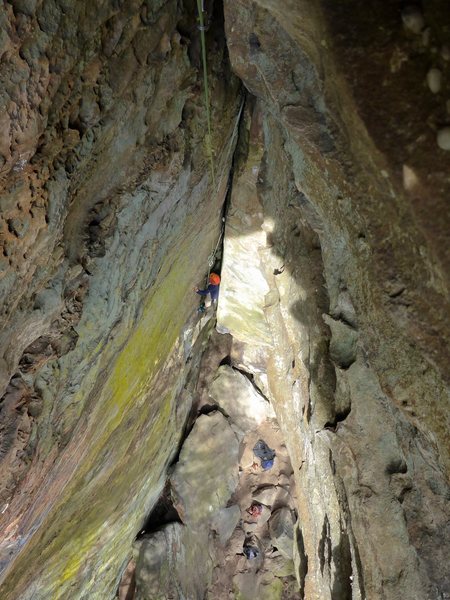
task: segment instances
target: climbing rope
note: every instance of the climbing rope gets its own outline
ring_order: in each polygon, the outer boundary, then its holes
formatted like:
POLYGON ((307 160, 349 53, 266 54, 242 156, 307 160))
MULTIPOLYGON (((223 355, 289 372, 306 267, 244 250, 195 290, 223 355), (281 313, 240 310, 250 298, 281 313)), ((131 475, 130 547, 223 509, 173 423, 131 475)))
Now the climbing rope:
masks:
MULTIPOLYGON (((206 143, 210 166, 212 184, 215 189, 216 185, 215 170, 212 146, 212 132, 211 121, 210 98, 208 82, 205 32, 206 29, 204 19, 205 11, 204 0, 197 0, 197 7, 201 46, 203 74, 204 99, 207 123, 207 136, 206 143)), ((216 246, 208 258, 208 272, 206 280, 206 286, 208 286, 210 274, 215 262, 215 257, 224 234, 225 222, 225 218, 222 217, 221 231, 216 246)), ((229 153, 232 147, 239 123, 244 104, 244 98, 243 98, 230 141, 229 147, 226 156, 226 164, 228 163, 229 153)), ((217 188, 216 193, 219 191, 222 181, 224 173, 222 172, 217 188)), ((225 194, 225 198, 229 188, 229 183, 225 194)))
MULTIPOLYGON (((209 277, 214 264, 217 251, 224 235, 225 225, 225 218, 223 215, 222 220, 220 233, 215 247, 208 257, 208 273, 206 279, 206 288, 209 283, 209 277)), ((229 157, 238 129, 245 101, 245 97, 243 97, 241 103, 239 111, 235 121, 235 123, 228 147, 225 157, 225 167, 228 163, 229 157)), ((216 194, 219 191, 224 174, 223 170, 217 187, 216 194)), ((229 191, 230 182, 228 182, 226 191, 225 192, 225 199, 229 191)))
POLYGON ((201 49, 203 69, 204 98, 207 123, 207 131, 208 129, 206 144, 209 159, 212 183, 215 188, 215 172, 212 145, 212 138, 211 117, 207 69, 206 48, 205 31, 204 16, 205 12, 204 5, 204 0, 197 0, 197 7, 199 23, 198 28, 200 32, 201 49))
POLYGON ((208 277, 209 280, 210 271, 214 265, 215 261, 215 256, 217 252, 219 246, 221 242, 222 237, 224 233, 225 223, 225 217, 222 217, 222 220, 221 229, 217 243, 214 249, 210 255, 208 257, 208 264, 209 268, 208 277))
MULTIPOLYGON (((208 257, 208 271, 205 284, 205 289, 209 286, 209 278, 216 259, 216 254, 224 235, 225 227, 225 216, 221 216, 221 227, 219 236, 215 247, 208 257)), ((239 110, 235 122, 233 130, 225 156, 225 167, 228 163, 231 150, 233 147, 234 141, 237 134, 242 113, 245 102, 245 96, 243 96, 239 110)), ((217 194, 220 189, 225 171, 223 168, 218 184, 216 192, 217 194)), ((203 314, 206 310, 204 301, 202 301, 197 311, 198 313, 203 314)), ((229 177, 225 193, 225 199, 229 193, 230 179, 229 177)))

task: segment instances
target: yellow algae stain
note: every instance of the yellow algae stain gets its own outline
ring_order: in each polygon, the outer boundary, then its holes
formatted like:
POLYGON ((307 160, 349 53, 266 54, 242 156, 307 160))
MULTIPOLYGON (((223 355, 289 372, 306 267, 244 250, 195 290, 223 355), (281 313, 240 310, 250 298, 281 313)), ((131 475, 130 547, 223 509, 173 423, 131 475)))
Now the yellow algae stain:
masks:
MULTIPOLYGON (((63 595, 56 595, 55 598, 64 597, 63 592, 67 583, 78 575, 87 560, 94 560, 93 555, 97 548, 104 529, 104 513, 107 512, 109 518, 114 517, 114 509, 122 509, 122 505, 117 503, 113 488, 104 490, 100 489, 108 486, 108 481, 105 481, 98 491, 100 498, 105 498, 101 503, 95 502, 89 508, 89 512, 83 520, 84 527, 74 530, 69 523, 60 533, 60 538, 66 538, 67 543, 64 547, 66 558, 66 565, 61 574, 59 581, 55 581, 55 587, 63 595)), ((160 459, 156 469, 151 473, 152 477, 146 483, 146 488, 151 489, 155 484, 159 473, 163 468, 168 456, 169 447, 164 454, 160 452, 161 448, 158 442, 165 433, 167 435, 172 409, 173 390, 165 396, 161 409, 152 427, 150 438, 151 444, 147 454, 153 458, 152 463, 155 467, 155 459, 160 459)), ((114 543, 114 539, 119 546, 123 539, 128 539, 130 530, 135 534, 141 512, 135 510, 133 515, 120 513, 119 519, 114 523, 114 530, 109 530, 108 544, 114 543)), ((133 462, 128 469, 118 469, 117 476, 113 478, 115 489, 123 489, 122 484, 129 486, 138 474, 133 472, 140 469, 133 462)), ((56 560, 56 564, 47 566, 53 572, 57 573, 61 558, 59 553, 52 553, 56 560)), ((145 499, 146 494, 142 494, 142 500, 145 499)), ((102 543, 106 541, 104 537, 102 543)))
MULTIPOLYGON (((158 368, 167 358, 177 339, 185 317, 178 307, 185 294, 185 287, 180 284, 180 273, 186 266, 181 264, 173 267, 148 301, 140 322, 116 361, 112 373, 106 382, 99 400, 99 409, 91 416, 97 424, 100 413, 110 412, 109 418, 102 425, 102 435, 97 431, 96 440, 77 475, 77 482, 70 486, 72 490, 79 488, 80 479, 91 469, 101 448, 107 444, 113 430, 116 452, 125 451, 123 447, 129 445, 131 438, 118 432, 127 409, 131 408, 138 398, 148 393, 155 373, 154 365, 151 359, 156 355, 158 368), (177 285, 180 289, 176 295, 177 285)), ((102 527, 106 507, 113 510, 125 488, 139 476, 141 465, 131 464, 124 468, 124 463, 116 463, 112 473, 104 473, 104 477, 96 478, 96 494, 106 499, 100 508, 95 501, 84 513, 83 526, 71 540, 70 548, 66 547, 68 562, 59 582, 61 586, 77 575, 80 565, 79 555, 89 556, 96 544, 95 533, 102 527), (110 480, 114 481, 114 490, 102 491, 101 487, 107 487, 110 480)), ((173 378, 173 385, 158 402, 148 402, 148 408, 137 415, 134 424, 147 420, 150 409, 156 415, 149 431, 145 450, 146 462, 153 462, 153 472, 154 478, 162 470, 170 452, 170 446, 162 449, 170 438, 170 429, 174 395, 178 378, 173 378)), ((154 485, 156 481, 146 482, 154 485)))
MULTIPOLYGON (((114 513, 114 508, 119 508, 116 497, 112 488, 105 490, 103 496, 101 487, 108 487, 108 483, 112 478, 115 490, 121 490, 132 483, 139 474, 133 471, 140 471, 140 467, 132 462, 129 468, 123 468, 124 465, 116 465, 116 474, 111 474, 98 489, 98 494, 103 500, 90 506, 89 514, 86 518, 84 527, 74 532, 70 524, 66 533, 63 528, 61 537, 70 536, 70 542, 66 547, 70 555, 58 583, 59 590, 64 584, 76 576, 80 569, 85 563, 87 557, 95 550, 104 520, 104 510, 109 508, 108 514, 110 518, 114 513), (100 507, 103 509, 98 513, 95 509, 100 507)), ((170 448, 166 447, 165 452, 161 452, 161 440, 168 437, 171 416, 172 416, 174 388, 165 395, 161 406, 151 427, 149 438, 149 445, 146 450, 147 462, 151 461, 154 467, 145 486, 150 489, 154 486, 159 475, 162 470, 170 452, 170 448)), ((141 514, 135 512, 134 516, 126 515, 121 515, 124 529, 129 529, 131 521, 136 521, 133 528, 134 532, 141 514)), ((119 523, 115 521, 114 538, 119 540, 123 538, 122 527, 118 527, 119 523)), ((58 555, 53 555, 58 559, 58 555)))
MULTIPOLYGON (((44 593, 50 589, 67 596, 72 586, 81 580, 88 592, 95 583, 95 574, 80 574, 80 563, 97 564, 97 555, 109 556, 117 568, 129 540, 130 522, 134 523, 134 531, 144 511, 149 509, 149 499, 175 446, 174 397, 181 373, 173 375, 156 390, 157 375, 173 349, 193 304, 185 301, 185 295, 191 292, 192 262, 195 233, 188 229, 192 237, 172 250, 177 257, 175 263, 168 254, 161 268, 159 278, 149 293, 141 317, 131 333, 126 322, 96 358, 91 370, 100 376, 95 381, 88 375, 76 394, 83 403, 89 393, 90 410, 87 425, 83 429, 82 450, 75 446, 75 438, 66 451, 79 454, 79 461, 65 487, 58 494, 45 522, 40 525, 39 534, 32 538, 23 553, 15 561, 14 568, 1 587, 5 600, 17 597, 28 586, 27 565, 33 564, 34 573, 42 573, 37 584, 44 593), (116 529, 104 531, 104 523, 117 516, 116 529), (133 486, 140 480, 141 494, 133 494, 133 486), (144 472, 150 477, 142 479, 144 472), (106 379, 101 382, 102 372, 106 379)), ((97 344, 94 353, 100 350, 97 344)))
POLYGON ((147 392, 155 373, 167 358, 179 335, 183 319, 179 315, 180 311, 179 307, 184 295, 184 289, 179 290, 179 269, 172 268, 165 279, 158 287, 156 292, 150 299, 145 309, 141 319, 125 347, 116 361, 112 372, 106 383, 103 394, 104 402, 100 403, 104 411, 104 404, 110 407, 115 406, 120 409, 108 422, 105 432, 106 436, 118 425, 126 408, 147 392))

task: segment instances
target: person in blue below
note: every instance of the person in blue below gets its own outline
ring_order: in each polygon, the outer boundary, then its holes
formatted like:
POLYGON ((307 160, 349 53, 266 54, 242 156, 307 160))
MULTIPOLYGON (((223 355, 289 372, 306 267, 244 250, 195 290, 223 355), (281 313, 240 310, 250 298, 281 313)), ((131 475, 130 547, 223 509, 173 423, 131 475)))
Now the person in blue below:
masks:
POLYGON ((195 292, 202 296, 210 295, 212 304, 217 304, 218 296, 219 298, 220 277, 217 273, 211 273, 209 277, 209 284, 207 288, 202 290, 197 287, 193 288, 195 292))

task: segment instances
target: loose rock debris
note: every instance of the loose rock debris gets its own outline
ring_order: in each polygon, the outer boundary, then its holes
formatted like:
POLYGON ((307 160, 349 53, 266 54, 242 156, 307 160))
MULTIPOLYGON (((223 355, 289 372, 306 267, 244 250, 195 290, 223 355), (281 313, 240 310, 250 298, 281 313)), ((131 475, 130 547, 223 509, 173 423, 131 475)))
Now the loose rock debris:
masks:
MULTIPOLYGON (((136 600, 152 597, 170 597, 174 596, 219 600, 240 597, 248 600, 279 596, 279 590, 283 588, 283 600, 300 599, 293 566, 293 533, 296 517, 293 472, 280 429, 271 406, 238 370, 221 366, 208 390, 212 410, 202 414, 200 402, 198 417, 183 445, 169 481, 174 505, 182 523, 161 523, 161 527, 141 537, 135 545, 136 571, 136 600), (171 577, 163 581, 159 574, 171 571, 171 577), (257 417, 251 415, 251 407, 257 406, 257 417), (194 565, 201 562, 203 568, 195 570, 194 565), (233 407, 232 398, 238 399, 233 407)), ((204 403, 206 396, 199 391, 204 403)))

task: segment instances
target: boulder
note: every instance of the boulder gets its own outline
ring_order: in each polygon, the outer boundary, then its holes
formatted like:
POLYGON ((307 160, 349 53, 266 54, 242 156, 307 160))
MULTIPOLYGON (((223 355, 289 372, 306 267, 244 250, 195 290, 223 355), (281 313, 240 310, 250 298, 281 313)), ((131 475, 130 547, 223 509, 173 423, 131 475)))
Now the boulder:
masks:
POLYGON ((240 372, 227 365, 219 367, 219 373, 217 377, 213 382, 210 389, 210 396, 225 412, 230 418, 233 424, 240 432, 244 433, 254 430, 264 421, 268 418, 274 417, 274 412, 270 404, 256 389, 250 380, 240 372))
POLYGON ((241 512, 239 506, 233 504, 232 506, 225 508, 219 510, 214 517, 211 525, 212 529, 216 531, 219 537, 219 542, 224 547, 231 537, 241 517, 241 512))
POLYGON ((190 434, 184 443, 171 480, 174 503, 183 522, 195 528, 212 520, 217 511, 225 507, 227 501, 235 490, 238 480, 238 457, 239 443, 226 418, 219 412, 214 412, 207 415, 201 415, 197 420, 190 434))
POLYGON ((289 504, 292 500, 290 493, 284 487, 278 486, 271 486, 263 486, 257 489, 252 495, 253 499, 259 502, 264 505, 271 507, 282 506, 289 504))
POLYGON ((275 486, 264 486, 257 489, 252 495, 253 499, 254 499, 263 504, 267 506, 271 506, 274 502, 278 492, 278 488, 275 486))
POLYGON ((140 540, 134 545, 137 553, 136 574, 136 591, 135 600, 153 600, 157 598, 189 598, 193 600, 201 600, 204 596, 204 592, 212 565, 206 551, 208 538, 206 533, 194 534, 181 524, 177 522, 168 524, 163 528, 140 540))
POLYGON ((293 558, 294 523, 293 515, 290 508, 284 507, 276 511, 269 520, 269 530, 272 542, 282 555, 289 559, 293 558))
POLYGON ((331 329, 332 337, 330 344, 330 356, 334 363, 343 368, 347 368, 355 361, 358 335, 357 331, 342 321, 334 319, 328 315, 324 314, 323 318, 325 322, 331 329))

